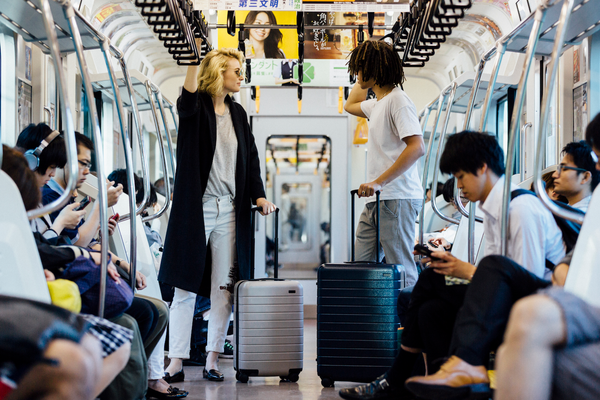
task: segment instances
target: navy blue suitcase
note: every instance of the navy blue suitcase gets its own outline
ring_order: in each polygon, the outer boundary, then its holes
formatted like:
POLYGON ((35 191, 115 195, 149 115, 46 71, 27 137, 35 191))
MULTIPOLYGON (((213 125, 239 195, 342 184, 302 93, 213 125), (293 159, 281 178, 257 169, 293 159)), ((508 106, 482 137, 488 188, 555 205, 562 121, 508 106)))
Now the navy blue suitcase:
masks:
MULTIPOLYGON (((398 351, 397 331, 400 326, 396 308, 399 291, 404 287, 404 267, 400 265, 354 261, 354 244, 352 244, 352 262, 340 264, 324 264, 318 269, 317 332, 317 372, 324 387, 331 387, 337 381, 370 382, 387 371, 392 364, 398 351)), ((352 232, 354 229, 354 190, 352 194, 352 232)), ((379 192, 377 198, 377 218, 379 227, 379 192)), ((377 232, 377 242, 379 251, 379 232, 377 232)))

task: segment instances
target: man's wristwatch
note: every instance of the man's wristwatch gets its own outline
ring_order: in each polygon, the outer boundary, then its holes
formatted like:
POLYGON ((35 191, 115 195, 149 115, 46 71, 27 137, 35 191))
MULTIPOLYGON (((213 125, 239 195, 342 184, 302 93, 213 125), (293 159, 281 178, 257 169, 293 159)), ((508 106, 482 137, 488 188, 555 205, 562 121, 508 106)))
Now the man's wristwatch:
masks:
POLYGON ((121 265, 121 260, 117 259, 114 263, 117 267, 120 267, 121 265))

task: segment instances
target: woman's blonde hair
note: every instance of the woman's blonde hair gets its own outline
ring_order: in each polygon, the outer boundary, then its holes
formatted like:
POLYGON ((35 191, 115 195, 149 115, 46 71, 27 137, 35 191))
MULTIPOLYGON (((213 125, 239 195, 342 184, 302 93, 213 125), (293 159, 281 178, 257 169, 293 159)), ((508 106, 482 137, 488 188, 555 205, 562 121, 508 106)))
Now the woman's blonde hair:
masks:
POLYGON ((242 52, 236 49, 228 48, 223 48, 221 49, 216 49, 209 52, 201 63, 198 78, 198 85, 199 91, 207 93, 212 97, 218 96, 222 93, 224 84, 223 74, 229 67, 228 63, 230 59, 237 59, 240 63, 240 68, 243 68, 244 64, 244 56, 242 52))

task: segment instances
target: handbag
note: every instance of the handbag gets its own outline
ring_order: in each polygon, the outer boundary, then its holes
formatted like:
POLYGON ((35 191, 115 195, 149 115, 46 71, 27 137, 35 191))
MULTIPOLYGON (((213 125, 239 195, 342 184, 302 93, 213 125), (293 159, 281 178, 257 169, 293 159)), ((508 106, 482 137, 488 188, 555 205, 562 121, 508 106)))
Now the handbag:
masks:
MULTIPOLYGON (((89 314, 98 315, 101 272, 100 266, 96 265, 94 261, 83 256, 79 256, 72 262, 68 264, 61 278, 70 280, 76 283, 81 294, 82 306, 81 312, 89 314)), ((104 318, 109 319, 120 315, 130 307, 133 300, 133 290, 123 282, 119 284, 107 275, 104 318)))
POLYGON ((47 282, 52 304, 63 308, 77 314, 81 311, 82 305, 81 295, 80 294, 79 289, 76 283, 65 279, 59 279, 47 282))

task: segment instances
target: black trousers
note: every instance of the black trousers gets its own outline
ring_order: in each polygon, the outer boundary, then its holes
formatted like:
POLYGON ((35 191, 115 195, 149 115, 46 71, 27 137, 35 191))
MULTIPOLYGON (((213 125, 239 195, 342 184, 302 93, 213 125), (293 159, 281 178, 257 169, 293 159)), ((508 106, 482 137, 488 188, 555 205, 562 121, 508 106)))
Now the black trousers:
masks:
POLYGON ((455 320, 466 293, 468 285, 446 285, 445 277, 428 268, 421 273, 417 282, 413 289, 410 301, 404 317, 405 323, 401 341, 404 346, 421 349, 427 354, 428 362, 431 368, 431 361, 447 356, 449 349, 455 320))
POLYGON ((539 278, 508 258, 494 255, 486 257, 480 262, 466 293, 464 300, 464 304, 457 317, 449 353, 457 356, 472 365, 487 365, 490 351, 495 350, 501 344, 510 314, 511 309, 515 302, 522 298, 535 293, 539 289, 550 286, 551 282, 539 278))
POLYGON ((143 343, 148 339, 151 333, 155 329, 158 322, 159 316, 157 308, 148 300, 138 297, 134 297, 132 305, 124 312, 134 318, 138 325, 142 340, 143 343))

